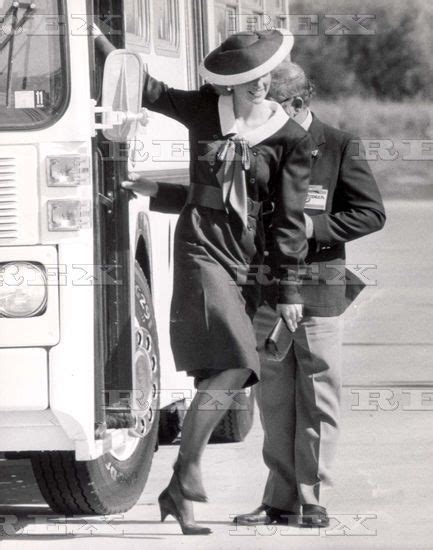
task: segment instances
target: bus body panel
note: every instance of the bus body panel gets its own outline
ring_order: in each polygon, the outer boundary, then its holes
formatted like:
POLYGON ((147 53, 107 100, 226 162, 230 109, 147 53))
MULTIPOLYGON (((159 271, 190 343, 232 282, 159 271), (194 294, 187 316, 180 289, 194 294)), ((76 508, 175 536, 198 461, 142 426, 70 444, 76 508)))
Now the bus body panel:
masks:
POLYGON ((2 440, 2 451, 18 451, 61 450, 75 450, 74 442, 67 436, 50 409, 42 411, 2 411, 0 415, 0 432, 2 440))
MULTIPOLYGON (((88 39, 76 30, 77 20, 71 15, 79 13, 85 14, 87 10, 85 0, 77 0, 69 9, 69 56, 71 80, 70 100, 64 116, 48 128, 32 131, 0 132, 0 147, 9 149, 12 142, 18 166, 27 167, 28 173, 25 181, 18 181, 18 185, 25 183, 37 197, 33 202, 34 213, 40 212, 37 227, 28 241, 18 244, 32 244, 35 240, 43 244, 49 243, 56 246, 14 247, 15 239, 5 243, 9 247, 0 247, 0 261, 16 261, 21 259, 38 261, 38 250, 54 250, 56 254, 43 264, 51 267, 51 284, 55 273, 59 279, 56 285, 48 285, 49 299, 48 315, 26 319, 0 319, 0 335, 6 335, 0 346, 29 345, 28 363, 32 363, 32 346, 46 345, 48 362, 46 360, 45 384, 49 383, 49 421, 41 420, 39 411, 0 413, 0 450, 68 450, 80 448, 80 459, 94 459, 100 451, 96 451, 94 416, 94 294, 91 280, 94 275, 97 281, 99 276, 93 265, 93 232, 91 227, 74 232, 49 232, 47 228, 47 201, 67 198, 88 201, 91 212, 93 208, 91 177, 92 170, 91 139, 94 134, 95 115, 89 94, 90 88, 88 39), (88 180, 78 187, 48 187, 46 157, 78 154, 86 160, 88 168, 88 180), (50 324, 44 328, 45 342, 33 327, 46 321, 50 324), (27 338, 18 344, 13 342, 14 334, 27 338), (5 329, 14 325, 14 332, 5 329), (55 310, 55 319, 51 314, 51 309, 55 310)), ((34 365, 39 368, 40 350, 34 350, 34 365)), ((16 383, 16 376, 12 370, 7 376, 8 384, 16 383)), ((42 403, 42 392, 38 401, 42 403)), ((31 216, 28 222, 33 224, 31 216)))
POLYGON ((48 376, 47 353, 45 349, 41 348, 6 349, 0 349, 0 411, 40 410, 44 410, 48 408, 48 376))
POLYGON ((94 438, 94 348, 93 277, 97 278, 98 274, 94 274, 93 259, 93 247, 91 235, 88 235, 88 242, 64 243, 59 247, 59 266, 77 267, 73 273, 86 271, 86 281, 75 280, 75 275, 66 279, 66 284, 60 287, 60 316, 61 338, 60 343, 49 350, 50 378, 50 407, 68 436, 73 440, 88 440, 91 449, 94 438))

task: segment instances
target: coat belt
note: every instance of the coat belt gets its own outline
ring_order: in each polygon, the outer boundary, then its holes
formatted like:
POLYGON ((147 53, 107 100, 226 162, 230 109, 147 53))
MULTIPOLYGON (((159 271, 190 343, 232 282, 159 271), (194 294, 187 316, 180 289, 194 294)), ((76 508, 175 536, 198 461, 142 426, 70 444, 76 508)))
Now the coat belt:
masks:
MULTIPOLYGON (((226 206, 224 205, 221 188, 202 184, 191 183, 188 192, 187 203, 190 204, 197 205, 217 210, 226 211, 226 206)), ((256 219, 259 217, 261 210, 262 203, 248 198, 247 203, 248 215, 256 219)))

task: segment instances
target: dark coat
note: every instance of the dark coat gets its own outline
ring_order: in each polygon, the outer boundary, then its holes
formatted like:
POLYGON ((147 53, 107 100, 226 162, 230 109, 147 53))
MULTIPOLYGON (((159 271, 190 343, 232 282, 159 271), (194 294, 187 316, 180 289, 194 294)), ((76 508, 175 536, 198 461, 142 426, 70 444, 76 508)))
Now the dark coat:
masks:
POLYGON ((345 271, 340 267, 345 265, 345 243, 379 230, 385 225, 385 211, 378 187, 367 161, 360 140, 352 135, 325 124, 314 115, 309 131, 315 145, 311 175, 310 186, 321 186, 328 191, 325 211, 308 209, 308 203, 305 212, 313 219, 314 235, 309 242, 309 251, 306 262, 310 265, 311 278, 305 277, 302 290, 304 301, 304 314, 315 316, 336 316, 341 314, 357 295, 364 285, 349 273, 347 283, 338 276, 345 271))
MULTIPOLYGON (((251 200, 259 203, 272 201, 276 207, 272 213, 272 250, 275 272, 280 282, 278 289, 278 301, 282 303, 301 303, 302 299, 299 290, 299 269, 304 263, 308 250, 302 213, 310 175, 311 160, 309 154, 311 147, 311 137, 296 123, 289 118, 286 123, 251 147, 251 166, 247 176, 247 194, 251 200)), ((152 78, 148 74, 143 97, 143 105, 177 120, 189 128, 191 161, 190 166, 191 182, 220 188, 215 174, 218 168, 214 159, 208 159, 208 144, 216 140, 222 140, 224 135, 218 114, 218 105, 221 98, 209 86, 195 92, 175 90, 152 78)), ((179 212, 185 204, 185 189, 169 184, 170 188, 162 184, 156 200, 151 201, 151 208, 163 212, 179 212)), ((259 223, 255 232, 255 249, 254 264, 262 264, 264 249, 264 236, 262 227, 259 223)), ((183 211, 180 224, 183 228, 183 220, 189 214, 183 211)), ((241 263, 249 260, 238 255, 241 263)))
POLYGON ((275 265, 278 273, 277 300, 282 303, 301 303, 299 268, 303 264, 308 251, 303 213, 309 182, 311 163, 311 138, 300 126, 288 118, 280 106, 271 103, 274 114, 262 125, 243 134, 248 143, 244 143, 242 152, 248 160, 240 177, 245 177, 248 212, 246 225, 236 210, 222 201, 222 190, 218 176, 225 167, 217 153, 231 135, 237 134, 232 97, 218 95, 209 89, 187 92, 170 88, 147 75, 143 95, 143 105, 177 120, 189 128, 191 189, 186 201, 185 189, 173 186, 168 190, 161 185, 157 196, 151 202, 151 207, 162 211, 166 194, 177 207, 182 206, 174 237, 174 281, 170 320, 171 343, 177 369, 201 379, 225 369, 246 368, 252 371, 248 384, 254 383, 259 377, 260 365, 252 319, 261 298, 261 284, 254 275, 255 266, 264 264, 265 234, 260 213, 262 202, 275 202, 275 209, 271 215, 275 265))

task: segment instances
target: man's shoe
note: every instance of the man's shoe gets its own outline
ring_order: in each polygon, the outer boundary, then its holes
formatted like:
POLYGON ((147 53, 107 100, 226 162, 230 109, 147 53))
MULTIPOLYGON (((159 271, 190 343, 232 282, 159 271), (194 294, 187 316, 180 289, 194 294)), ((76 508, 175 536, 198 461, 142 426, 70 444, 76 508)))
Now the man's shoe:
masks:
POLYGON ((329 518, 327 514, 326 508, 316 505, 306 504, 302 506, 302 514, 300 524, 303 527, 325 527, 329 526, 329 518))
POLYGON ((288 525, 288 516, 292 516, 297 515, 291 511, 286 511, 269 506, 265 504, 263 504, 249 514, 242 514, 235 517, 233 521, 239 525, 258 525, 279 524, 288 525))

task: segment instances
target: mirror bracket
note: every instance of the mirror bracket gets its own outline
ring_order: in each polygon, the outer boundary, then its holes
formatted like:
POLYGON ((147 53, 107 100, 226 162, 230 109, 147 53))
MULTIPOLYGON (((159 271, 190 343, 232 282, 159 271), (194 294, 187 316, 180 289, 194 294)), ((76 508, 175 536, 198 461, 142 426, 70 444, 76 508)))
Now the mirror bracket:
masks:
POLYGON ((144 82, 145 67, 141 56, 137 53, 124 50, 115 50, 110 53, 105 62, 103 83, 102 106, 98 107, 93 100, 93 109, 94 131, 101 130, 106 138, 115 142, 123 142, 135 139, 138 129, 138 125, 145 126, 149 123, 149 116, 146 109, 142 108, 141 100, 144 82), (97 114, 101 116, 101 122, 96 121, 97 114))

